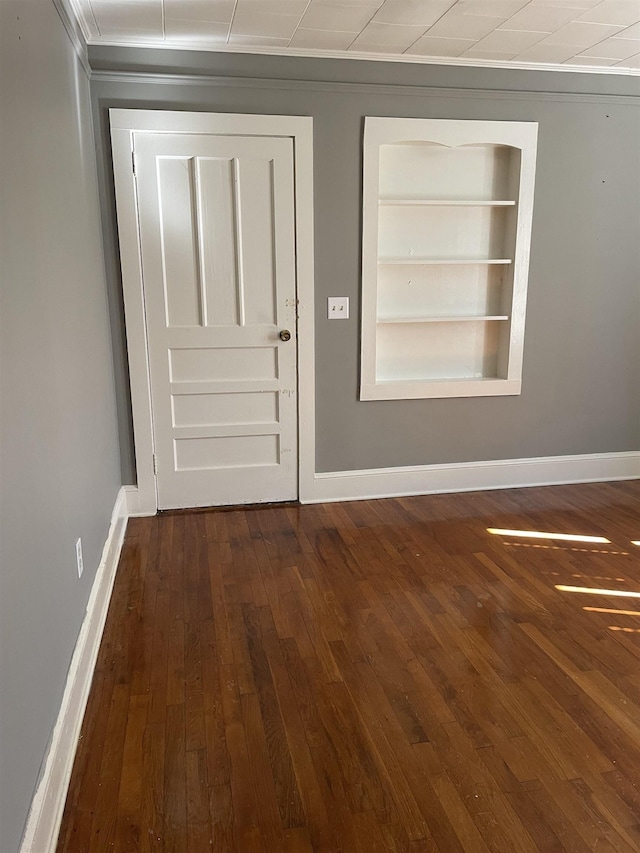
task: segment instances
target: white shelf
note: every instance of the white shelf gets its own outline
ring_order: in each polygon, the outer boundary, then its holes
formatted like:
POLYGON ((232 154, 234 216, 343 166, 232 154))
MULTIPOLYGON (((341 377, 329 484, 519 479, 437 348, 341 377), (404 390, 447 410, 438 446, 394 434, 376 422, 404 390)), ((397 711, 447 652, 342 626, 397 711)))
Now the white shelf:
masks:
POLYGON ((365 118, 363 170, 361 400, 383 400, 520 394, 537 131, 536 123, 379 118, 365 118))
MULTIPOLYGON (((446 386, 472 382, 473 384, 486 383, 492 383, 496 384, 507 381, 495 376, 465 376, 452 379, 450 378, 429 380, 429 383, 435 386, 446 386)), ((410 379, 395 379, 391 380, 383 379, 379 379, 376 384, 380 386, 392 387, 415 386, 417 381, 410 379)), ((445 394, 441 396, 457 396, 455 393, 453 394, 445 394)), ((401 399, 399 396, 392 399, 401 399)), ((440 396, 437 393, 432 396, 440 396)), ((416 397, 422 395, 411 395, 416 397)))
POLYGON ((464 200, 432 199, 415 199, 399 198, 397 199, 379 199, 379 206, 455 206, 478 207, 502 207, 515 206, 515 200, 464 200))
POLYGON ((415 265, 413 266, 434 265, 506 265, 512 263, 511 259, 439 259, 417 258, 384 258, 378 260, 378 266, 415 265))
POLYGON ((407 324, 430 323, 447 323, 470 322, 505 321, 509 319, 508 315, 488 315, 466 316, 463 315, 459 316, 452 316, 404 317, 395 318, 389 317, 378 317, 377 324, 407 324))

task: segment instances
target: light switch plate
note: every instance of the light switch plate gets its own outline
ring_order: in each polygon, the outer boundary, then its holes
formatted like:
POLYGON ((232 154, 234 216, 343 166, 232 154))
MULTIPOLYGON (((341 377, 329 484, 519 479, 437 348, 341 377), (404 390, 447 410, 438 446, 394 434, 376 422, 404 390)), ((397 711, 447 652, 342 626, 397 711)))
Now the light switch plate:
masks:
POLYGON ((328 319, 349 319, 349 297, 328 297, 328 319))

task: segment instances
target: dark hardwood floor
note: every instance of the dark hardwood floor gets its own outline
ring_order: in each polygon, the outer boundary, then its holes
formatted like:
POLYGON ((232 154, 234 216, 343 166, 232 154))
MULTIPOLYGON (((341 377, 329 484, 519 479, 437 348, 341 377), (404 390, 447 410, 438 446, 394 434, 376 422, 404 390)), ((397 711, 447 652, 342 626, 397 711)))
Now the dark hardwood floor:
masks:
POLYGON ((638 481, 308 506, 168 514, 130 521, 76 759, 57 851, 146 851, 250 853, 368 853, 607 852, 640 851, 640 546, 640 485, 638 481), (488 533, 487 527, 603 537, 608 542, 574 541, 488 533))

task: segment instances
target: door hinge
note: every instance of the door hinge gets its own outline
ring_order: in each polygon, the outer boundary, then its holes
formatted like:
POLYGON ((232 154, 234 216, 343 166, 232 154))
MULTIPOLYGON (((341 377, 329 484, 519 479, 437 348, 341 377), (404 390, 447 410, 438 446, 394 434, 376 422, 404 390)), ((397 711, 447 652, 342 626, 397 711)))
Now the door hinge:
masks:
POLYGON ((136 158, 135 151, 132 151, 132 171, 135 178, 136 175, 136 158))
POLYGON ((153 470, 155 475, 157 475, 157 458, 155 454, 153 454, 153 470))

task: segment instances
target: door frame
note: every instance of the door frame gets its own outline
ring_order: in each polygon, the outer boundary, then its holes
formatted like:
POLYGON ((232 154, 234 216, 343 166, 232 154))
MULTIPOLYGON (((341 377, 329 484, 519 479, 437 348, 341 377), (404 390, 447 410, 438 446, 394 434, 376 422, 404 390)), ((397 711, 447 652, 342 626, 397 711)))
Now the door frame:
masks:
POLYGON ((139 507, 136 515, 154 515, 158 509, 154 454, 153 421, 144 292, 133 147, 134 133, 214 134, 292 138, 294 156, 296 281, 298 305, 297 348, 298 488, 299 501, 304 502, 312 498, 315 475, 315 372, 314 317, 313 216, 313 121, 312 117, 125 109, 109 109, 118 231, 124 302, 139 507))

